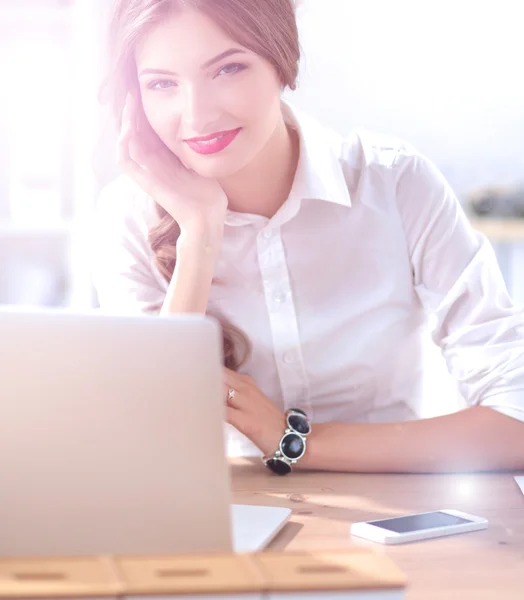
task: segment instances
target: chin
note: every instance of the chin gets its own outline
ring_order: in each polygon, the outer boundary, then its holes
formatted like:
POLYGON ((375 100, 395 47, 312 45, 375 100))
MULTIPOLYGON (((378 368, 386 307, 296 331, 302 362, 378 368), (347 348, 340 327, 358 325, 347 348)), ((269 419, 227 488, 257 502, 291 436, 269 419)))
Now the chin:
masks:
POLYGON ((220 158, 216 157, 197 157, 190 160, 186 158, 183 162, 196 173, 202 177, 221 180, 220 179, 229 177, 241 170, 245 165, 245 161, 240 161, 232 157, 230 158, 220 158))

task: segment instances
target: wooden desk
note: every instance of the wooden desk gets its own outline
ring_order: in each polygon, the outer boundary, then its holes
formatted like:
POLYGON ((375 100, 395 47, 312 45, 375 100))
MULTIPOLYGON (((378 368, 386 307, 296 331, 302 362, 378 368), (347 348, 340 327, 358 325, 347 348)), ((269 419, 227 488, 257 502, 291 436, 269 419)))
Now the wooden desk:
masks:
POLYGON ((365 475, 297 472, 287 477, 271 476, 256 459, 233 459, 232 464, 234 502, 251 504, 285 506, 293 509, 292 520, 274 541, 269 549, 345 548, 355 544, 389 554, 407 576, 409 581, 407 599, 412 600, 524 600, 524 497, 510 474, 450 475, 365 475), (350 537, 349 526, 353 522, 432 510, 453 508, 488 518, 490 524, 487 530, 397 546, 385 546, 350 537))
POLYGON ((493 242, 517 243, 524 244, 524 219, 511 219, 483 218, 470 216, 470 221, 473 228, 483 233, 493 242))

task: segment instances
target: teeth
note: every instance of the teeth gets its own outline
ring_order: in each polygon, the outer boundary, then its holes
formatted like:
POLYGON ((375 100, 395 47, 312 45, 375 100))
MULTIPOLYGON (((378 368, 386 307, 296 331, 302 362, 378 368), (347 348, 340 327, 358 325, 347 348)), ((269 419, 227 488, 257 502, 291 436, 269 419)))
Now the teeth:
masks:
POLYGON ((216 141, 217 140, 222 139, 227 134, 223 134, 219 136, 211 139, 209 140, 203 140, 196 142, 200 145, 208 145, 216 141))

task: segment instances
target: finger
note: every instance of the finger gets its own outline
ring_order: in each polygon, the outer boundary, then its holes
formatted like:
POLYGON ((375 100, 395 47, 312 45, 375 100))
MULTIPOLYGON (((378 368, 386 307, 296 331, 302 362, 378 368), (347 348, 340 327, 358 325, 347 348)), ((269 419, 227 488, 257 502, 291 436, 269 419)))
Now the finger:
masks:
POLYGON ((119 163, 126 171, 129 169, 134 170, 135 166, 133 163, 139 164, 133 155, 132 148, 136 143, 136 129, 133 118, 133 98, 131 94, 128 94, 126 100, 123 111, 121 131, 118 141, 118 155, 119 163))
POLYGON ((121 132, 129 130, 129 129, 134 130, 135 126, 133 114, 133 101, 132 94, 128 93, 125 101, 122 113, 121 120, 121 132))
POLYGON ((181 187, 191 182, 185 179, 189 174, 187 170, 177 156, 169 149, 164 145, 154 148, 145 144, 143 136, 139 134, 136 139, 138 147, 138 152, 136 158, 138 163, 145 164, 148 168, 159 180, 174 181, 178 181, 181 187), (140 155, 140 160, 137 159, 140 155))
POLYGON ((232 425, 238 430, 242 433, 244 433, 243 429, 244 425, 244 420, 242 416, 242 412, 237 409, 228 406, 226 409, 226 419, 228 423, 232 425))
POLYGON ((224 384, 224 391, 225 403, 230 407, 237 409, 242 409, 242 399, 238 391, 234 387, 224 384), (230 395, 230 391, 232 392, 230 395))
POLYGON ((137 130, 137 109, 138 111, 137 102, 137 98, 133 93, 129 92, 126 99, 126 103, 124 109, 124 114, 126 119, 132 126, 135 131, 137 130))
POLYGON ((224 373, 223 381, 228 388, 235 390, 237 394, 244 392, 244 387, 241 381, 236 373, 224 373))
POLYGON ((234 371, 226 367, 223 367, 223 368, 227 374, 240 380, 244 382, 250 381, 253 379, 247 374, 234 371))
POLYGON ((130 96, 128 93, 122 115, 121 130, 118 139, 118 155, 119 163, 124 162, 129 159, 128 153, 129 149, 129 143, 133 135, 134 128, 130 118, 130 96))
POLYGON ((134 134, 131 138, 128 145, 129 151, 129 155, 132 160, 139 165, 146 167, 150 170, 152 165, 151 157, 148 153, 144 148, 140 140, 134 134))
POLYGON ((136 123, 136 129, 146 152, 155 152, 159 151, 165 147, 163 143, 151 125, 149 120, 145 113, 142 102, 139 98, 133 98, 134 116, 136 123))
POLYGON ((118 163, 120 167, 124 170, 126 170, 129 162, 132 160, 130 154, 129 150, 129 146, 132 136, 132 130, 128 126, 124 126, 122 130, 120 135, 118 139, 117 148, 117 153, 118 163))
POLYGON ((242 380, 240 374, 226 367, 223 367, 223 377, 225 382, 231 387, 236 389, 242 385, 242 380))
POLYGON ((123 110, 121 131, 118 142, 119 146, 119 158, 125 165, 132 160, 140 165, 140 162, 134 154, 133 150, 137 140, 137 132, 134 114, 134 97, 128 92, 123 110))
POLYGON ((135 160, 131 154, 130 146, 132 142, 133 131, 129 128, 123 132, 118 144, 118 164, 120 169, 137 183, 146 193, 150 193, 150 178, 146 170, 135 160))
POLYGON ((241 411, 232 407, 226 407, 226 419, 228 423, 234 427, 241 433, 247 437, 256 444, 254 435, 258 435, 257 427, 253 424, 253 418, 241 411))

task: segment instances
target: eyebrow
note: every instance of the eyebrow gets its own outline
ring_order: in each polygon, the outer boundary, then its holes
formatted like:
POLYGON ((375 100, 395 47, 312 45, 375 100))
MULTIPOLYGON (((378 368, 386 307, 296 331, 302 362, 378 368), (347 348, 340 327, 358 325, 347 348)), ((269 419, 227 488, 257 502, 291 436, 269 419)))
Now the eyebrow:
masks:
MULTIPOLYGON (((201 69, 206 69, 218 62, 232 55, 239 54, 245 54, 245 51, 237 48, 231 48, 218 55, 208 61, 202 65, 201 69)), ((139 76, 150 74, 160 74, 173 76, 177 76, 176 73, 168 70, 160 69, 154 69, 148 68, 142 70, 139 74, 139 76)))

